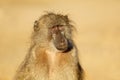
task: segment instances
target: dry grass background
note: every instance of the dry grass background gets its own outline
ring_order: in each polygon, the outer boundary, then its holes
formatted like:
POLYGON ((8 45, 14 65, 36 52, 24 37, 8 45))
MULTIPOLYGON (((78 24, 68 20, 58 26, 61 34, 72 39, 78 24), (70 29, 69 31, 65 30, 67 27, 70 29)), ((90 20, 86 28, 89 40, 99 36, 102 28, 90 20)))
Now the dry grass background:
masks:
POLYGON ((51 11, 66 14, 68 14, 70 18, 74 21, 74 24, 77 29, 75 40, 79 49, 80 53, 81 63, 85 70, 88 80, 120 80, 120 1, 118 0, 1 0, 0 3, 0 80, 12 80, 13 77, 18 66, 23 59, 26 53, 29 46, 30 41, 30 37, 33 25, 34 20, 38 19, 39 16, 45 12, 43 11, 51 11))

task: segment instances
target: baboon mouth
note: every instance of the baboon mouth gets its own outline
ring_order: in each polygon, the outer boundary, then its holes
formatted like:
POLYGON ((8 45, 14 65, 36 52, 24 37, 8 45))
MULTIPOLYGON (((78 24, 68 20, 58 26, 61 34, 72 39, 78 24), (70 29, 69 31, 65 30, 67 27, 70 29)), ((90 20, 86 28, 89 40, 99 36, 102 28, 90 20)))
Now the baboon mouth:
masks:
POLYGON ((64 46, 56 46, 57 49, 61 51, 66 51, 67 50, 67 46, 66 45, 64 46))
POLYGON ((67 49, 68 45, 68 43, 66 39, 64 41, 60 41, 55 44, 55 46, 58 50, 65 51, 67 49))
POLYGON ((65 39, 65 41, 63 42, 58 43, 55 45, 56 49, 63 52, 67 52, 71 50, 73 47, 73 45, 68 41, 70 40, 65 39))

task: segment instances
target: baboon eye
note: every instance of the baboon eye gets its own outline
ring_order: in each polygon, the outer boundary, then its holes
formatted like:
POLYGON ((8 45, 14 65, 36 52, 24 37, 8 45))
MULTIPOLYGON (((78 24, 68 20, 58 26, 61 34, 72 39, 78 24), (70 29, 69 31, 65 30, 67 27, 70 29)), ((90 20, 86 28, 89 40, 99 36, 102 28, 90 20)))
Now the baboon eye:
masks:
POLYGON ((50 29, 53 31, 57 29, 57 28, 58 27, 54 26, 50 29))
POLYGON ((65 30, 64 29, 64 25, 56 25, 57 28, 61 31, 65 30))
POLYGON ((38 31, 39 29, 38 23, 39 24, 37 20, 34 22, 34 31, 38 31))
POLYGON ((64 31, 64 26, 62 25, 56 25, 50 28, 53 33, 58 32, 58 29, 60 31, 64 31))
POLYGON ((63 31, 64 30, 64 26, 62 25, 61 25, 57 28, 59 28, 59 30, 63 31))

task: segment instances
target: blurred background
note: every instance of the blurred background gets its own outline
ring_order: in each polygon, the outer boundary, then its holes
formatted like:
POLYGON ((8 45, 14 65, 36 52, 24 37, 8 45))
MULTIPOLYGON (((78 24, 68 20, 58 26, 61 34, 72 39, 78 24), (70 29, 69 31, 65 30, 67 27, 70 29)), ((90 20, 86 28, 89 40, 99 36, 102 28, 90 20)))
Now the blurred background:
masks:
POLYGON ((87 79, 88 80, 120 80, 120 0, 0 0, 0 80, 12 80, 13 77, 17 68, 24 58, 28 50, 30 42, 30 36, 32 32, 33 26, 34 21, 40 17, 45 11, 49 11, 57 13, 66 14, 68 15, 71 20, 73 20, 73 24, 75 25, 77 31, 75 35, 74 39, 78 47, 80 54, 80 61, 85 71, 85 75, 87 79))

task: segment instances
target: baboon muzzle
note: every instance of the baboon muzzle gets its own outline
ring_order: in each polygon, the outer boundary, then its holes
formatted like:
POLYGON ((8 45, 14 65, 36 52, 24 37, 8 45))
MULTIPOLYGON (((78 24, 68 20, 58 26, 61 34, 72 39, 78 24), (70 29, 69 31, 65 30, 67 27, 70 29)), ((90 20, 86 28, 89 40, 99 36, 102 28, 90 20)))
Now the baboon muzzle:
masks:
POLYGON ((53 36, 53 42, 55 46, 58 50, 65 51, 67 50, 68 46, 68 41, 66 37, 65 38, 64 34, 62 34, 58 29, 57 32, 53 34, 54 38, 53 36))

